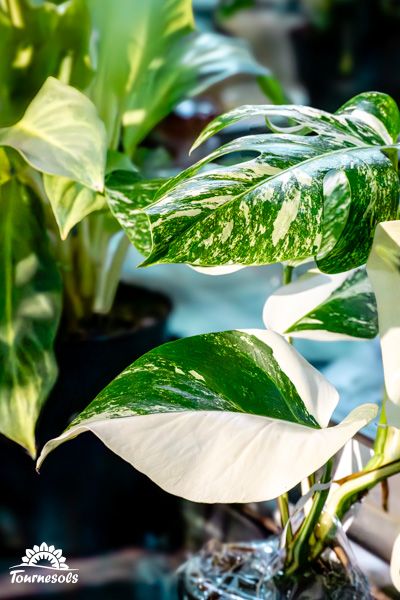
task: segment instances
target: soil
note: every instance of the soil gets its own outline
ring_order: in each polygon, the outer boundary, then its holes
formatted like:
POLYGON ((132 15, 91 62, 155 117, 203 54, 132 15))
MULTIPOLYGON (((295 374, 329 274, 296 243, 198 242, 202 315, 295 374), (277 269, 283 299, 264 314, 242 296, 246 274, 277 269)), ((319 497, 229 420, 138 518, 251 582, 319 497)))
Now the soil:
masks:
POLYGON ((69 331, 61 324, 58 339, 60 343, 93 340, 104 338, 112 338, 129 335, 140 330, 154 326, 165 321, 171 310, 172 306, 170 300, 163 294, 146 289, 138 286, 121 283, 118 288, 112 311, 106 315, 92 315, 89 319, 81 320, 74 331, 69 331))

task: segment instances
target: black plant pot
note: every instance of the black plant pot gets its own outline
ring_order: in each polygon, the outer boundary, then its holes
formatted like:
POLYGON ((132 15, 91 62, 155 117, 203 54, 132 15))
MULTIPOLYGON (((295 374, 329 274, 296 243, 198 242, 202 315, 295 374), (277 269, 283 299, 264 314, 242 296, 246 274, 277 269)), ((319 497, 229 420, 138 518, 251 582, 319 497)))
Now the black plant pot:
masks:
MULTIPOLYGON (((18 560, 28 548, 43 541, 62 549, 69 557, 96 554, 120 547, 135 545, 153 549, 170 550, 180 546, 182 533, 180 500, 165 493, 148 479, 111 452, 91 433, 80 436, 53 453, 43 466, 40 475, 36 474, 33 462, 22 449, 4 438, 0 442, 0 474, 2 491, 0 497, 0 530, 1 558, 18 560)), ((140 320, 131 330, 108 331, 106 336, 99 331, 80 339, 59 338, 56 349, 59 367, 59 378, 49 398, 38 427, 39 446, 51 437, 60 433, 77 413, 81 411, 107 383, 142 354, 166 340, 166 321, 171 308, 169 300, 164 296, 124 285, 119 291, 119 302, 130 304, 140 298, 141 305, 148 306, 140 320)))

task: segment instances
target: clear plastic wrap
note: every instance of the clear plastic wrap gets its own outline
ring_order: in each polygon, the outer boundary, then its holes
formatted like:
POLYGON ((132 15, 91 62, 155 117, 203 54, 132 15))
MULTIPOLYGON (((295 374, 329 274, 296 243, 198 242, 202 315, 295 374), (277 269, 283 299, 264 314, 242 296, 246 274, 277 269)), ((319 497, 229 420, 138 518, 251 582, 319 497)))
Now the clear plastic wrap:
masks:
POLYGON ((327 550, 321 558, 313 567, 291 579, 283 576, 284 553, 279 546, 279 538, 274 537, 262 542, 230 544, 222 544, 218 542, 211 542, 199 553, 190 558, 178 571, 178 590, 180 600, 367 600, 371 600, 368 582, 356 565, 348 542, 342 530, 337 541, 345 560, 341 563, 333 551, 327 550))

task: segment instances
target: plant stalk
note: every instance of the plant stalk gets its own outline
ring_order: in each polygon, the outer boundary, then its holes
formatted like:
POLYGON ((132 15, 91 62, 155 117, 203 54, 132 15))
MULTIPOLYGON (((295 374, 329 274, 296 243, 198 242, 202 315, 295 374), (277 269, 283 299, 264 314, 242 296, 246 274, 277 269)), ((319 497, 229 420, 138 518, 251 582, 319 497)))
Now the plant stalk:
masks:
POLYGON ((367 492, 378 484, 395 474, 400 473, 400 460, 396 460, 372 470, 364 470, 343 479, 337 482, 340 486, 332 495, 324 510, 316 530, 316 535, 318 539, 318 543, 312 548, 312 558, 316 558, 326 545, 327 540, 332 536, 335 530, 335 519, 341 520, 353 504, 361 499, 367 492))
POLYGON ((278 510, 279 508, 282 529, 287 528, 286 537, 287 543, 291 542, 293 538, 293 534, 291 526, 289 522, 290 515, 289 508, 289 504, 288 493, 284 493, 277 498, 278 510))
MULTIPOLYGON (((281 520, 282 530, 287 526, 286 539, 287 543, 291 542, 293 538, 293 533, 291 525, 289 521, 290 517, 288 493, 285 493, 278 497, 277 502, 281 520)), ((288 265, 283 264, 282 279, 282 284, 284 285, 289 284, 292 278, 293 267, 288 265)), ((289 338, 289 344, 291 341, 289 338)))
MULTIPOLYGON (((314 535, 314 531, 323 510, 329 492, 329 488, 315 492, 312 505, 301 526, 294 537, 292 545, 289 546, 287 557, 287 565, 285 571, 288 575, 292 574, 302 566, 308 562, 310 554, 311 539, 314 535)), ((328 483, 331 479, 333 463, 332 459, 325 465, 325 470, 321 479, 322 484, 328 483)))

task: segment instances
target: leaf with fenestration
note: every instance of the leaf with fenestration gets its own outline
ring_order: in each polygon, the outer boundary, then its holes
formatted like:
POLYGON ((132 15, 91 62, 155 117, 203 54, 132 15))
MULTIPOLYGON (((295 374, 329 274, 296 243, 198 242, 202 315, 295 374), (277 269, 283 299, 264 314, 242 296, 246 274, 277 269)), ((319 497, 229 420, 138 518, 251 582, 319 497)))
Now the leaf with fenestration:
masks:
POLYGON ((53 344, 61 311, 61 281, 55 261, 50 252, 40 204, 37 198, 31 196, 30 192, 14 179, 0 186, 0 199, 2 214, 0 222, 0 259, 3 278, 0 297, 0 432, 24 447, 34 457, 36 452, 34 430, 40 410, 55 380, 57 369, 53 353, 53 344))
POLYGON ((108 447, 169 492, 195 501, 206 502, 247 502, 264 500, 278 496, 318 469, 377 413, 376 405, 365 404, 352 411, 346 419, 334 427, 327 427, 338 399, 337 391, 277 333, 259 330, 247 330, 201 335, 172 342, 156 348, 140 358, 109 384, 63 434, 45 445, 38 462, 39 467, 49 452, 59 445, 85 431, 92 431, 108 447))
POLYGON ((241 137, 223 146, 167 183, 160 191, 155 202, 143 210, 148 219, 151 250, 143 264, 181 262, 197 266, 252 265, 315 257, 321 270, 330 273, 342 272, 364 264, 369 254, 375 228, 378 222, 395 218, 397 212, 399 181, 392 154, 395 135, 398 130, 398 118, 393 120, 396 130, 387 129, 387 113, 399 113, 393 99, 383 94, 367 93, 358 96, 334 114, 300 106, 250 106, 239 108, 209 124, 199 139, 203 141, 221 129, 249 116, 263 116, 274 133, 241 137), (255 158, 202 171, 202 167, 224 156, 239 152, 257 154, 255 158), (296 124, 286 128, 271 121, 277 118, 290 120, 296 124), (314 135, 298 135, 307 131, 314 135))
POLYGON ((265 325, 276 332, 294 337, 331 341, 341 339, 369 339, 375 337, 378 333, 377 310, 375 297, 365 269, 359 269, 339 274, 331 275, 324 274, 316 270, 312 270, 301 276, 295 281, 278 289, 267 300, 264 307, 263 316, 265 325))
POLYGON ((29 164, 44 173, 66 177, 97 191, 103 191, 106 154, 106 142, 104 126, 97 114, 95 107, 87 97, 76 89, 50 77, 46 81, 31 102, 21 120, 14 125, 0 129, 0 145, 10 146, 19 151, 29 164))

